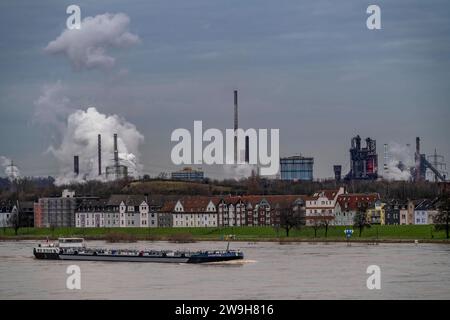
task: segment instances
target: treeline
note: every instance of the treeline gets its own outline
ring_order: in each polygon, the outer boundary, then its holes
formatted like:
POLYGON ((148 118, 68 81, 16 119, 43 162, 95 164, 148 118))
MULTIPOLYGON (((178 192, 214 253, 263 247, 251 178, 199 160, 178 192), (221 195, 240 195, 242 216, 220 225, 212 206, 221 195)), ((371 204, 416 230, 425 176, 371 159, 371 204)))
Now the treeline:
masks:
POLYGON ((0 179, 0 200, 14 200, 18 198, 23 201, 34 201, 41 197, 56 197, 61 195, 62 190, 68 188, 76 191, 76 195, 95 196, 106 198, 113 194, 125 194, 174 195, 222 195, 269 194, 294 194, 311 195, 318 190, 327 189, 333 189, 343 186, 351 193, 367 193, 377 192, 384 199, 394 198, 404 200, 411 199, 434 198, 440 195, 442 189, 439 184, 428 182, 417 183, 402 181, 358 181, 337 183, 333 180, 308 182, 304 181, 294 182, 266 179, 257 176, 253 176, 248 178, 239 180, 230 179, 224 180, 214 180, 206 179, 202 182, 184 182, 159 179, 125 180, 110 182, 88 181, 89 182, 60 186, 55 186, 53 178, 26 178, 11 182, 6 179, 0 179))

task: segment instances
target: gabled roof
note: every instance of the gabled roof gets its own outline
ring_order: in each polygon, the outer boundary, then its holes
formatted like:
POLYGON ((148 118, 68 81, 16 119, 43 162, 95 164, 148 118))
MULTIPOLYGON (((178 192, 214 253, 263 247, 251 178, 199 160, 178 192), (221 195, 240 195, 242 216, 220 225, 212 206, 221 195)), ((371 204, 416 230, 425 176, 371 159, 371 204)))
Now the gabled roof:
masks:
POLYGON ((304 200, 316 200, 323 196, 330 200, 332 200, 335 198, 339 191, 339 189, 331 189, 329 190, 321 190, 314 193, 313 196, 308 197, 304 200))
POLYGON ((194 196, 192 197, 187 197, 180 199, 180 201, 183 206, 184 212, 202 212, 206 211, 207 207, 210 202, 211 201, 209 197, 205 196, 194 196))
POLYGON ((380 199, 380 197, 378 193, 371 193, 369 194, 343 194, 338 196, 337 201, 337 202, 343 209, 356 210, 358 209, 358 203, 371 204, 380 199), (347 207, 344 206, 347 205, 347 207))
POLYGON ((123 202, 128 206, 138 206, 143 203, 142 202, 146 201, 146 196, 142 195, 130 195, 114 194, 116 195, 111 195, 111 196, 108 201, 107 205, 112 206, 117 206, 121 204, 123 202))
POLYGON ((283 205, 283 206, 287 205, 291 205, 297 200, 301 200, 305 202, 306 196, 302 195, 245 195, 243 196, 229 196, 220 198, 226 203, 234 205, 241 201, 245 204, 251 204, 253 208, 256 204, 260 204, 265 199, 271 206, 275 206, 275 204, 283 205))
POLYGON ((160 210, 162 212, 173 212, 175 206, 178 201, 172 200, 168 200, 167 202, 166 200, 160 210))
POLYGON ((289 207, 293 205, 294 205, 295 201, 300 200, 304 202, 305 202, 306 198, 306 196, 300 195, 268 195, 270 196, 265 196, 265 197, 270 204, 274 207, 278 205, 281 207, 289 207))
POLYGON ((437 202, 436 199, 431 200, 429 199, 424 199, 422 200, 421 200, 416 204, 415 209, 416 211, 423 210, 435 210, 437 202))
POLYGON ((387 206, 406 206, 408 205, 408 201, 404 200, 396 199, 390 199, 386 202, 387 206))

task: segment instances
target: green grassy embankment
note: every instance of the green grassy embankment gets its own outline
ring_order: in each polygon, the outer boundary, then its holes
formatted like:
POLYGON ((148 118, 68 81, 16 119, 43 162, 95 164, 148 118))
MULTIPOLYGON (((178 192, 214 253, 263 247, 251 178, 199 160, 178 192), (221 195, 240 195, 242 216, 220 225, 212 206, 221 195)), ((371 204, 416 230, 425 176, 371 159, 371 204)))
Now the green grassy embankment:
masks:
MULTIPOLYGON (((179 236, 189 235, 193 240, 222 240, 225 235, 236 235, 236 240, 247 241, 345 241, 344 232, 345 226, 333 226, 328 228, 328 234, 326 238, 324 228, 318 229, 316 238, 312 227, 304 227, 299 230, 291 230, 289 237, 286 237, 284 230, 270 227, 238 227, 216 228, 53 228, 20 228, 16 237, 12 228, 0 229, 0 240, 40 239, 76 236, 92 240, 99 239, 107 239, 109 235, 126 234, 138 240, 170 240, 179 236)), ((359 230, 355 229, 351 241, 387 241, 398 242, 419 240, 433 242, 450 242, 445 239, 445 231, 436 231, 432 225, 413 225, 387 226, 374 226, 365 229, 359 238, 359 230)))

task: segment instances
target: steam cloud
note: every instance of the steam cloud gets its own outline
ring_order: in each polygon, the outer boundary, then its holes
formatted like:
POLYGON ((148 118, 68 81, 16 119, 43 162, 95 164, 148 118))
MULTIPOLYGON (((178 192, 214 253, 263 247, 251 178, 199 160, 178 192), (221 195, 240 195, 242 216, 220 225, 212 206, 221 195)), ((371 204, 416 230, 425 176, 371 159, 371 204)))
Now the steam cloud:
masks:
POLYGON ((12 160, 4 156, 0 156, 0 163, 3 168, 4 168, 4 172, 10 181, 20 178, 20 171, 18 167, 14 165, 10 165, 12 164, 12 160))
POLYGON ((389 144, 389 151, 388 149, 389 157, 387 165, 388 167, 387 173, 383 173, 384 178, 390 180, 401 180, 406 181, 412 178, 411 177, 410 168, 415 165, 414 161, 414 157, 412 151, 408 147, 394 142, 394 143, 389 144), (404 170, 399 169, 399 165, 401 163, 405 166, 404 170))
POLYGON ((35 108, 33 122, 39 124, 49 125, 56 129, 60 132, 64 130, 66 120, 69 114, 70 114, 76 110, 71 105, 70 99, 65 95, 66 89, 60 81, 55 82, 57 83, 48 84, 43 87, 41 96, 34 102, 35 108))
POLYGON ((108 48, 124 48, 137 44, 141 41, 138 36, 127 31, 130 20, 128 16, 122 13, 112 14, 106 13, 92 17, 86 17, 81 23, 81 29, 64 30, 56 39, 48 43, 44 51, 51 54, 61 54, 67 57, 75 70, 92 69, 111 69, 115 64, 115 59, 107 53, 108 48))
MULTIPOLYGON (((141 170, 139 147, 144 138, 134 125, 119 116, 102 114, 97 109, 92 107, 85 110, 79 110, 67 96, 67 90, 60 82, 44 86, 41 96, 34 103, 35 107, 34 122, 57 129, 58 139, 48 150, 59 161, 61 173, 55 180, 56 185, 68 184, 74 182, 83 182, 87 180, 105 180, 105 167, 113 164, 113 134, 118 133, 119 161, 128 167, 129 176, 138 176, 141 170), (98 151, 97 138, 98 134, 102 134, 102 176, 98 176, 98 151), (79 155, 79 175, 75 177, 73 170, 73 155, 79 155)), ((115 64, 115 59, 108 53, 109 49, 129 47, 139 43, 141 39, 136 35, 127 31, 130 21, 128 16, 122 13, 112 14, 106 13, 92 17, 87 17, 82 21, 80 29, 65 30, 54 40, 48 43, 44 50, 50 54, 65 56, 76 71, 96 69, 111 69, 115 64)))
MULTIPOLYGON (((239 180, 241 179, 250 177, 252 175, 252 171, 257 172, 257 167, 256 165, 246 164, 234 164, 232 165, 226 164, 224 165, 223 166, 225 175, 227 178, 231 178, 235 180, 239 180)), ((226 153, 226 163, 233 161, 234 161, 234 151, 230 152, 232 153, 226 153)), ((239 153, 241 158, 244 158, 244 150, 238 150, 239 153)))
POLYGON ((67 126, 60 146, 56 148, 50 146, 49 150, 60 162, 62 169, 62 174, 56 178, 55 183, 57 185, 67 184, 73 182, 82 182, 86 180, 105 180, 105 167, 113 164, 113 134, 118 133, 118 141, 119 157, 122 164, 128 166, 130 176, 137 177, 142 169, 142 165, 139 162, 139 145, 143 142, 144 138, 134 125, 116 115, 106 115, 99 112, 95 108, 91 107, 85 111, 81 110, 77 110, 68 117, 67 126), (98 156, 97 141, 98 133, 102 135, 102 157, 103 175, 98 177, 97 154, 98 156), (79 155, 80 167, 80 173, 78 177, 74 177, 73 170, 73 155, 79 155))
POLYGON ((35 102, 35 122, 43 124, 52 124, 57 130, 59 140, 47 150, 58 160, 60 168, 60 174, 55 180, 56 185, 68 184, 74 182, 83 182, 87 180, 106 180, 105 173, 106 166, 113 164, 113 134, 118 133, 118 145, 120 162, 128 167, 130 176, 137 177, 143 169, 139 161, 140 154, 139 147, 145 138, 134 125, 117 115, 108 115, 101 113, 94 107, 83 110, 75 109, 72 102, 65 94, 65 88, 60 81, 56 83, 44 86, 41 95, 35 102), (97 140, 98 134, 102 134, 102 176, 98 176, 98 149, 97 140), (80 174, 75 178, 73 171, 73 155, 78 155, 80 163, 80 174))

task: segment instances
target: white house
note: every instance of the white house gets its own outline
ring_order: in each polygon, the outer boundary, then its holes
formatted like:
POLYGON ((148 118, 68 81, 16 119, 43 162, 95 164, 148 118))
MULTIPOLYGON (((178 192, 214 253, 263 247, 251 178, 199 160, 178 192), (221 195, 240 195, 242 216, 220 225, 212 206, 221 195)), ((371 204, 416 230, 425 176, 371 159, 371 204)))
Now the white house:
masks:
POLYGON ((84 200, 78 207, 75 214, 76 227, 158 227, 158 218, 155 210, 151 210, 146 197, 138 195, 114 195, 108 200, 84 200))
POLYGON ((174 205, 172 214, 173 218, 173 227, 217 227, 218 223, 217 212, 216 206, 212 200, 206 197, 197 196, 199 197, 192 197, 186 198, 176 201, 175 205, 174 205))
POLYGON ((337 190, 324 190, 317 192, 311 197, 306 197, 306 225, 312 225, 316 219, 329 219, 334 222, 335 214, 335 209, 338 196, 342 195, 345 191, 343 187, 341 187, 337 190))
POLYGON ((422 225, 427 224, 433 224, 434 222, 434 217, 437 215, 438 211, 436 208, 436 200, 431 200, 425 199, 418 202, 414 209, 414 224, 422 225))
POLYGON ((0 227, 11 227, 12 225, 12 217, 17 211, 17 207, 10 202, 1 202, 0 205, 0 227))

